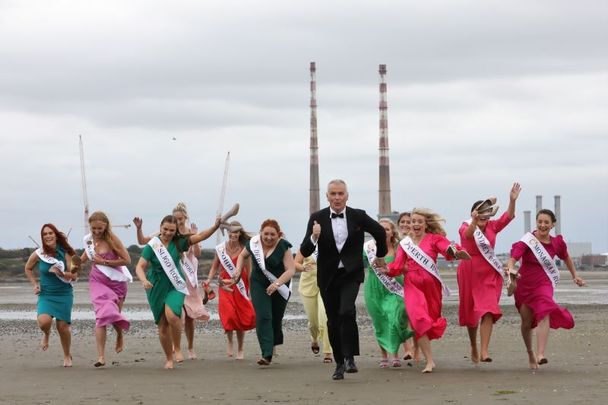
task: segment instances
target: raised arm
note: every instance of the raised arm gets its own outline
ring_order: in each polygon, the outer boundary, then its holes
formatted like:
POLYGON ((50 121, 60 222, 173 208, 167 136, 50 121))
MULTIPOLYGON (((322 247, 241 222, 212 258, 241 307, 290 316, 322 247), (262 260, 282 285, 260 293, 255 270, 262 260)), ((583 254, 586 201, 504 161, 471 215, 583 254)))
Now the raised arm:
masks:
POLYGON ((472 218, 471 222, 465 230, 464 235, 465 239, 471 239, 473 236, 478 224, 479 215, 476 209, 471 214, 471 218, 472 218))
POLYGON ((134 217, 133 222, 136 227, 137 237, 138 244, 142 245, 146 245, 152 238, 152 236, 144 236, 142 228, 143 222, 143 220, 139 217, 134 217))
POLYGON ((220 218, 221 217, 217 216, 214 223, 211 227, 196 234, 194 234, 189 237, 189 241, 191 245, 194 245, 199 243, 202 241, 207 239, 214 234, 217 229, 219 228, 220 222, 220 218))
POLYGON ((510 198, 509 205, 507 211, 510 218, 512 219, 515 217, 516 201, 520 193, 521 189, 521 187, 519 183, 515 182, 512 187, 511 191, 510 192, 510 198))
MULTIPOLYGON (((192 245, 192 253, 193 253, 195 257, 199 257, 201 254, 201 248, 199 244, 197 243, 192 245)), ((198 233, 198 229, 195 223, 192 223, 191 226, 191 232, 195 234, 198 233)))

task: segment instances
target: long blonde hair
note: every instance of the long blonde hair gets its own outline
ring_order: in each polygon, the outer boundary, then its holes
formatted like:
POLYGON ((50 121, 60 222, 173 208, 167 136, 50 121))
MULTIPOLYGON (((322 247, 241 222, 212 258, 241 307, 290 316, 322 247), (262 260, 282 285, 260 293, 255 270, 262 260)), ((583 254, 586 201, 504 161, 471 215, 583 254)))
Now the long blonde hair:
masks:
POLYGON ((109 219, 105 213, 101 211, 96 211, 91 214, 88 220, 89 224, 95 221, 100 221, 106 224, 106 227, 102 235, 102 239, 107 242, 111 250, 116 253, 117 251, 113 241, 115 237, 112 231, 111 225, 109 219))
POLYGON ((411 213, 412 217, 415 215, 419 215, 425 217, 426 227, 426 232, 428 233, 439 234, 445 237, 446 233, 441 223, 446 221, 438 214, 426 208, 414 208, 411 213))
POLYGON ((382 218, 377 222, 381 223, 385 223, 389 224, 390 227, 392 232, 392 235, 390 239, 390 244, 391 244, 393 248, 397 246, 399 242, 399 235, 396 224, 389 218, 382 218))

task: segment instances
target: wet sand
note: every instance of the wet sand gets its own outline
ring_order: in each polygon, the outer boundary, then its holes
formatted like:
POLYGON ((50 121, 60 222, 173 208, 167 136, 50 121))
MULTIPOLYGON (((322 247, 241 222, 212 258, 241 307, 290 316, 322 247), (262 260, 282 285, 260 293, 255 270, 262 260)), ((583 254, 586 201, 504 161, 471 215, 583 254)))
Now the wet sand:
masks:
MULTIPOLYGON (((457 326, 457 305, 447 302, 443 310, 450 324, 443 338, 432 343, 437 368, 433 374, 421 374, 422 365, 405 366, 399 369, 378 369, 379 355, 369 320, 363 306, 358 306, 362 355, 357 358, 359 373, 346 375, 345 380, 336 382, 330 379, 333 369, 310 351, 305 321, 296 319, 285 323, 285 344, 279 347, 279 355, 270 367, 262 368, 255 364, 259 351, 254 331, 247 333, 245 343, 245 361, 236 361, 225 357, 225 339, 217 321, 197 325, 195 344, 199 360, 187 360, 172 371, 162 370, 163 356, 153 323, 147 320, 135 321, 125 338, 125 352, 118 354, 113 353, 114 335, 109 334, 106 367, 95 369, 96 353, 93 331, 94 322, 90 320, 75 321, 73 325, 73 368, 62 368, 61 350, 57 333, 53 331, 48 352, 42 352, 38 347, 42 335, 33 320, 0 320, 2 343, 0 347, 0 404, 44 404, 119 403, 132 404, 178 403, 209 403, 248 404, 263 403, 342 404, 351 402, 365 404, 414 402, 420 404, 508 403, 603 404, 608 393, 608 306, 593 304, 566 304, 575 317, 576 325, 572 330, 552 330, 546 355, 550 362, 534 372, 528 369, 527 358, 519 331, 519 318, 512 305, 503 305, 504 315, 495 327, 491 347, 493 362, 474 366, 469 359, 469 347, 465 329, 457 326)), ((7 302, 3 293, 0 308, 30 309, 31 304, 7 302)), ((288 306, 289 313, 301 313, 299 299, 295 298, 288 306)), ((140 306, 135 298, 133 306, 140 306)), ((181 344, 185 350, 185 336, 181 344)))

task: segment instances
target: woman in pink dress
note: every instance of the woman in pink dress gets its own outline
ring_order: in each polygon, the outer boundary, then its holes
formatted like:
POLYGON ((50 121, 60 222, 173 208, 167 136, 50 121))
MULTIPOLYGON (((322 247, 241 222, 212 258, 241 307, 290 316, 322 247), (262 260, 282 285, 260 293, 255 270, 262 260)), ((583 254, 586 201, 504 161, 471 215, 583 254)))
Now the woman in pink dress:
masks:
MULTIPOLYGON (((401 213, 398 218, 397 224, 399 229, 399 238, 401 239, 406 236, 408 236, 411 230, 411 212, 405 212, 401 213)), ((415 339, 412 337, 406 340, 403 345, 404 351, 404 360, 410 360, 413 358, 416 364, 419 360, 419 350, 415 343, 415 339)), ((411 331, 411 325, 408 320, 408 327, 411 331)))
POLYGON ((459 325, 467 327, 471 348, 471 359, 473 363, 493 361, 489 355, 489 344, 494 323, 502 316, 499 304, 503 284, 502 265, 495 269, 480 251, 474 235, 478 228, 494 251, 497 234, 511 222, 515 215, 515 205, 521 189, 519 183, 514 183, 510 192, 510 199, 508 209, 496 220, 489 220, 490 216, 483 214, 484 201, 476 201, 471 210, 471 220, 463 223, 459 231, 462 246, 471 256, 471 260, 460 262, 457 272, 457 278, 459 289, 459 325), (481 347, 480 354, 477 345, 477 337, 479 331, 481 347))
MULTIPOLYGON (((535 254, 524 241, 519 241, 513 244, 508 265, 508 274, 517 274, 517 279, 514 297, 516 307, 521 315, 521 331, 528 355, 530 369, 537 369, 539 365, 549 363, 544 354, 548 340, 549 328, 555 329, 560 328, 570 329, 574 327, 574 320, 569 311, 555 303, 553 296, 554 290, 553 283, 546 271, 545 267, 539 262, 535 254), (532 328, 536 328, 537 338, 537 355, 532 349, 532 328), (521 264, 518 274, 514 269, 515 263, 521 259, 521 264)), ((556 218, 552 210, 542 209, 536 214, 536 229, 532 234, 534 243, 539 242, 552 260, 556 256, 564 261, 572 277, 572 281, 579 287, 586 285, 584 280, 578 276, 573 262, 568 253, 566 244, 561 235, 553 237, 549 234, 556 222, 556 218)))
POLYGON ((92 265, 89 277, 89 293, 94 308, 96 321, 95 330, 96 343, 98 352, 98 358, 94 366, 99 367, 105 366, 105 350, 107 334, 106 327, 110 325, 114 328, 116 335, 115 353, 121 353, 124 347, 123 332, 129 329, 130 323, 121 311, 127 294, 127 278, 120 268, 131 263, 130 256, 120 239, 112 231, 110 221, 105 213, 98 211, 89 216, 89 223, 91 235, 87 242, 92 258, 88 256, 86 251, 81 257, 83 263, 90 259, 92 265))
MULTIPOLYGON (((251 266, 249 259, 243 268, 242 279, 247 297, 241 293, 236 284, 231 286, 222 286, 219 290, 219 298, 218 309, 220 320, 225 331, 227 340, 227 356, 231 359, 234 355, 233 335, 236 331, 237 345, 236 360, 242 360, 244 356, 244 338, 245 332, 254 328, 256 324, 255 312, 249 297, 249 270, 251 266)), ((228 239, 223 246, 224 252, 231 262, 235 270, 238 257, 251 237, 244 230, 238 221, 233 221, 228 224, 228 239)), ((206 283, 210 284, 220 268, 219 276, 220 284, 224 280, 232 277, 220 262, 216 247, 216 253, 206 283)))
MULTIPOLYGON (((210 315, 204 306, 202 298, 203 294, 199 285, 197 277, 198 269, 198 256, 200 256, 201 250, 199 244, 192 244, 188 250, 182 254, 182 261, 187 259, 192 265, 194 273, 192 277, 185 277, 185 281, 187 286, 189 295, 184 298, 184 329, 187 340, 187 346, 189 359, 196 359, 197 355, 193 347, 194 339, 194 320, 207 321, 210 319, 210 315)), ((180 201, 173 210, 172 213, 177 222, 177 230, 178 234, 185 236, 199 233, 196 224, 192 223, 188 223, 189 219, 186 204, 180 201)), ((134 222, 137 228, 138 243, 143 245, 148 243, 155 235, 147 237, 143 235, 142 227, 142 222, 140 218, 135 218, 134 222)), ((183 362, 183 356, 180 348, 174 348, 176 361, 178 363, 183 362)))
POLYGON ((440 253, 449 260, 455 258, 464 259, 469 258, 468 254, 452 244, 446 237, 441 224, 443 220, 436 214, 429 210, 421 208, 417 208, 412 211, 410 235, 402 240, 396 255, 395 261, 388 265, 388 276, 394 276, 405 273, 404 290, 407 314, 418 344, 427 361, 422 373, 431 373, 435 365, 433 360, 430 340, 439 339, 443 334, 447 325, 446 319, 441 315, 442 305, 442 282, 414 259, 413 254, 420 260, 427 260, 421 255, 426 255, 432 262, 426 261, 427 265, 436 267, 437 257, 440 253), (409 241, 417 253, 413 252, 407 253, 403 248, 409 241))

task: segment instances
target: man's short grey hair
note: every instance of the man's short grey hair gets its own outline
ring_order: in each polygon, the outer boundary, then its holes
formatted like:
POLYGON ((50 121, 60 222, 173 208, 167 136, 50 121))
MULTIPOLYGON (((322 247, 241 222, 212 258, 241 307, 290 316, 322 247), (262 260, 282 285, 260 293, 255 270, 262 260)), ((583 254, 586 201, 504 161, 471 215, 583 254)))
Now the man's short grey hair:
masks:
POLYGON ((329 182, 327 186, 327 191, 329 191, 329 187, 333 184, 339 184, 344 186, 347 193, 348 193, 348 189, 347 185, 345 181, 341 179, 334 179, 330 181, 329 182))

